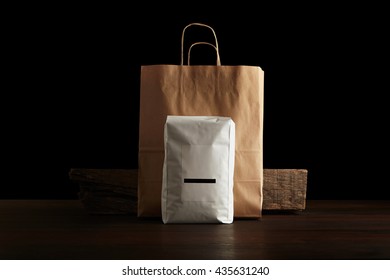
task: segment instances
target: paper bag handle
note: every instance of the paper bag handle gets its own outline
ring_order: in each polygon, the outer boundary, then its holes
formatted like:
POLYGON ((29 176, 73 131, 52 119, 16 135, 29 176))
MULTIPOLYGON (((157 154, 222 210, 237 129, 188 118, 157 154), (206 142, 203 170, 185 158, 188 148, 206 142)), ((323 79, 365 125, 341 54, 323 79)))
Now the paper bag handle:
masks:
POLYGON ((211 26, 201 23, 191 23, 184 27, 184 28, 182 32, 181 45, 181 65, 183 65, 184 59, 184 50, 183 52, 184 44, 184 37, 186 29, 191 26, 199 26, 209 28, 213 33, 215 40, 215 45, 213 45, 209 43, 208 44, 212 45, 216 49, 217 55, 217 65, 221 65, 220 60, 219 51, 218 42, 216 34, 214 30, 211 26))
POLYGON ((216 64, 219 66, 221 65, 220 62, 218 55, 218 50, 216 46, 208 42, 197 42, 193 43, 190 47, 188 51, 187 60, 187 65, 190 65, 190 54, 192 47, 196 46, 197 45, 207 45, 212 46, 215 50, 217 54, 217 60, 216 64))

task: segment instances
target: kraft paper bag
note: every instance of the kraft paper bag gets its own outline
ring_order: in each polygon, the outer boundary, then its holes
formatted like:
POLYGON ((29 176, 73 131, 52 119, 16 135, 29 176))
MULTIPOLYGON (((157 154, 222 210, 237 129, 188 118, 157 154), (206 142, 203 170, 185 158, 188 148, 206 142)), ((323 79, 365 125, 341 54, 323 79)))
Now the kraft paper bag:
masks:
POLYGON ((214 31, 210 26, 200 23, 192 23, 183 28, 181 44, 181 65, 141 65, 140 98, 139 146, 138 169, 138 217, 161 217, 161 197, 164 155, 164 126, 168 115, 195 116, 218 116, 231 117, 235 124, 236 133, 235 146, 234 195, 234 217, 241 218, 260 218, 262 213, 263 159, 263 101, 264 71, 258 66, 235 65, 237 66, 221 65, 218 42, 214 31), (216 65, 184 65, 183 46, 185 30, 191 26, 198 26, 208 28, 213 32, 215 40, 214 48, 217 58, 216 65))
POLYGON ((228 117, 200 116, 168 116, 165 126, 164 133, 165 154, 163 168, 163 178, 161 198, 162 209, 162 219, 164 223, 232 223, 234 214, 233 195, 234 156, 235 148, 235 123, 228 117))

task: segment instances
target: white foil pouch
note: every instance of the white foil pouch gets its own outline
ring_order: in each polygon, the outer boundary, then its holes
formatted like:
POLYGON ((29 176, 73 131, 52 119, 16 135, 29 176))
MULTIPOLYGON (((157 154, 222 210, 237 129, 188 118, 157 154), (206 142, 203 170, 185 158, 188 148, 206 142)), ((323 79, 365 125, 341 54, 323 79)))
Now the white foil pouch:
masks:
POLYGON ((167 116, 164 131, 164 144, 165 153, 163 169, 163 178, 161 199, 163 223, 232 223, 234 215, 233 184, 235 145, 235 124, 231 118, 227 117, 205 116, 167 116))

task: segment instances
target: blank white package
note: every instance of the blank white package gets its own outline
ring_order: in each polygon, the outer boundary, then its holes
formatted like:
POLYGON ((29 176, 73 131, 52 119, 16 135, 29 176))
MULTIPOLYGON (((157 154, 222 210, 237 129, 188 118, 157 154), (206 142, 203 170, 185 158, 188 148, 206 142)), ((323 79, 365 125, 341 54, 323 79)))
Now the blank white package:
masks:
POLYGON ((161 200, 163 223, 232 223, 234 215, 233 182, 235 147, 235 122, 229 117, 205 116, 167 116, 164 131, 164 145, 165 155, 163 169, 163 178, 161 200))

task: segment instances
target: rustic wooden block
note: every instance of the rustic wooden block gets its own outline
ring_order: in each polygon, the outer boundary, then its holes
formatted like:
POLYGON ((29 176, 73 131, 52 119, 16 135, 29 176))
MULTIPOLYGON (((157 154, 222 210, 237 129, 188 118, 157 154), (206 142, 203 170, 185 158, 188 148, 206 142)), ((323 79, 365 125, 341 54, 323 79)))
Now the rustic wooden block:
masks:
MULTIPOLYGON (((137 208, 137 192, 138 170, 134 169, 97 169, 75 168, 70 170, 69 175, 71 180, 78 183, 80 188, 79 197, 90 214, 136 214, 137 208)), ((304 210, 306 205, 307 170, 303 169, 264 169, 263 202, 263 210, 304 210)))
POLYGON ((263 200, 263 210, 304 210, 306 206, 307 175, 308 171, 305 169, 264 169, 263 200))
POLYGON ((94 169, 76 168, 70 170, 69 175, 71 180, 78 183, 80 188, 79 194, 79 198, 90 214, 136 214, 137 210, 137 192, 138 170, 134 169, 94 169))

